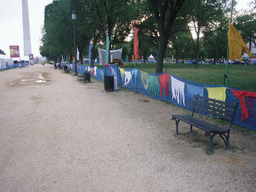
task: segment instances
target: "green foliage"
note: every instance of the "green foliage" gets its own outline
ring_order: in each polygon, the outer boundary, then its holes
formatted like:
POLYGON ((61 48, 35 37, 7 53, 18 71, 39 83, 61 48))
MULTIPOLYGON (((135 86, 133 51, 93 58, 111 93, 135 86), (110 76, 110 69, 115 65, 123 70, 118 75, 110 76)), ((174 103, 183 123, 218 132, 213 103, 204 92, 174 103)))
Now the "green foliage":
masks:
POLYGON ((0 54, 6 55, 4 51, 0 49, 0 54))
POLYGON ((71 19, 70 2, 67 0, 62 0, 58 1, 54 1, 50 4, 45 7, 45 17, 43 35, 42 41, 43 45, 40 49, 41 55, 56 61, 56 58, 60 56, 62 54, 72 53, 72 44, 73 40, 72 29, 72 23, 71 19))
MULTIPOLYGON (((145 1, 125 0, 53 0, 53 2, 45 7, 45 19, 43 32, 42 45, 40 49, 41 54, 49 59, 54 60, 64 54, 73 56, 74 51, 73 32, 74 23, 71 18, 72 11, 76 11, 77 18, 75 22, 76 30, 76 43, 81 56, 87 56, 89 43, 91 42, 93 46, 92 51, 92 62, 97 55, 97 44, 105 41, 106 34, 110 35, 111 45, 111 49, 123 48, 123 57, 133 54, 133 40, 129 42, 125 42, 127 37, 132 31, 132 25, 137 26, 140 30, 138 34, 139 38, 139 47, 140 55, 145 58, 152 54, 157 58, 155 72, 162 72, 164 67, 163 60, 164 57, 174 55, 176 59, 184 59, 197 58, 198 61, 200 57, 218 59, 226 56, 227 48, 227 34, 229 18, 227 17, 230 6, 225 0, 174 0, 170 1, 166 0, 149 0, 145 1), (195 28, 197 33, 197 39, 193 39, 189 29, 192 23, 195 28)), ((236 18, 235 25, 241 32, 246 42, 251 42, 255 44, 255 13, 250 12, 236 18)))
POLYGON ((172 31, 173 31, 173 27, 175 23, 176 18, 178 18, 180 10, 185 0, 175 0, 171 1, 165 0, 166 1, 161 0, 155 1, 157 0, 149 0, 147 1, 149 9, 154 16, 156 20, 156 26, 159 39, 158 42, 158 48, 157 59, 156 72, 162 72, 163 70, 163 59, 166 52, 168 41, 172 31))
POLYGON ((196 54, 196 61, 197 59, 196 68, 200 67, 199 66, 199 55, 201 47, 200 40, 200 35, 204 29, 207 29, 216 30, 217 24, 218 26, 220 16, 224 15, 223 12, 223 8, 224 8, 226 4, 226 0, 206 0, 208 1, 200 0, 188 0, 187 2, 187 6, 189 6, 188 12, 188 16, 191 22, 192 27, 196 34, 196 42, 194 42, 192 37, 192 41, 194 45, 194 49, 196 54))
POLYGON ((237 30, 241 31, 241 35, 243 36, 245 42, 252 42, 256 47, 256 13, 247 13, 249 14, 242 15, 237 18, 234 26, 238 29, 237 30))

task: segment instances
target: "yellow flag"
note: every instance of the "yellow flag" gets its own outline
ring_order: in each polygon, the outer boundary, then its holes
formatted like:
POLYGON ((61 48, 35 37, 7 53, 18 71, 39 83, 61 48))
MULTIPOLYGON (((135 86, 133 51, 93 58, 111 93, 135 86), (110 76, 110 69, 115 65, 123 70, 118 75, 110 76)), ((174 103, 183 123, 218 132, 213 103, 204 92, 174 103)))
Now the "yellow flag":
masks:
POLYGON ((241 59, 242 54, 242 50, 246 53, 252 58, 254 58, 250 51, 245 43, 244 44, 243 38, 233 25, 230 25, 228 32, 228 36, 229 50, 229 60, 238 59, 240 61, 242 61, 242 57, 241 59))

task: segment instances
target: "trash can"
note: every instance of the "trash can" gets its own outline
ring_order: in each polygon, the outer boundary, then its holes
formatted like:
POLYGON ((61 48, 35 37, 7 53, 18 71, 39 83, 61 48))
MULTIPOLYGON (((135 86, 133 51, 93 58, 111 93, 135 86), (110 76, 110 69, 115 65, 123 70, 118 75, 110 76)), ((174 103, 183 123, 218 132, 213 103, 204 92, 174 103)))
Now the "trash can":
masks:
POLYGON ((83 76, 84 82, 90 82, 90 73, 88 71, 84 71, 86 72, 83 72, 83 76))
POLYGON ((69 71, 68 66, 66 64, 64 67, 64 70, 67 74, 69 71))
POLYGON ((114 76, 104 76, 104 87, 105 91, 114 91, 114 76))

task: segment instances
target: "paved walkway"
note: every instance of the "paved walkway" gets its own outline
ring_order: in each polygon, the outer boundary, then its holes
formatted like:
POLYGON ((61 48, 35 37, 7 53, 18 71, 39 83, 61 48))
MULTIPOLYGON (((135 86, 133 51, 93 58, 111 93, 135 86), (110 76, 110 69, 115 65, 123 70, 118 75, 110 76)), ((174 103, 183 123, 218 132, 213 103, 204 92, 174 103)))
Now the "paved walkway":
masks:
POLYGON ((37 65, 26 68, 16 69, 0 72, 0 191, 153 191, 255 191, 256 182, 256 170, 255 159, 248 155, 235 153, 225 150, 219 150, 208 156, 201 147, 197 147, 181 138, 174 136, 174 123, 171 119, 171 113, 181 113, 185 111, 169 104, 123 89, 113 92, 104 92, 104 83, 92 79, 91 83, 78 82, 77 77, 70 74, 66 74, 61 70, 56 70, 50 65, 37 65))

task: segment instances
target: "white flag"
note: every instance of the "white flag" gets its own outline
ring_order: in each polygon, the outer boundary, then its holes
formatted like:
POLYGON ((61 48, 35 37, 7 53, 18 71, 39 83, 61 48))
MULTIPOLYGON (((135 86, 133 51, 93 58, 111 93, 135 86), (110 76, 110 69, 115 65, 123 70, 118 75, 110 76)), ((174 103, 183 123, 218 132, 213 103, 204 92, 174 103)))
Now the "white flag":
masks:
POLYGON ((79 51, 77 47, 77 61, 79 61, 79 51))

